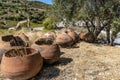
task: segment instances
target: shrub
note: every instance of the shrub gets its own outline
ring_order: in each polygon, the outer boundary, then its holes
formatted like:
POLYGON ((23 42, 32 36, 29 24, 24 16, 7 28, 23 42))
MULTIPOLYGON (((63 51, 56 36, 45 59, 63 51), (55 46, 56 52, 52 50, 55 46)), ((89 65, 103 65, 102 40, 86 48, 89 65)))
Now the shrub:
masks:
POLYGON ((112 20, 114 21, 113 22, 111 26, 112 26, 113 35, 117 36, 116 35, 119 31, 120 33, 120 18, 116 18, 112 20))
POLYGON ((55 29, 56 27, 56 25, 55 25, 53 20, 50 18, 46 18, 43 23, 43 25, 45 28, 46 29, 50 30, 51 29, 55 29))

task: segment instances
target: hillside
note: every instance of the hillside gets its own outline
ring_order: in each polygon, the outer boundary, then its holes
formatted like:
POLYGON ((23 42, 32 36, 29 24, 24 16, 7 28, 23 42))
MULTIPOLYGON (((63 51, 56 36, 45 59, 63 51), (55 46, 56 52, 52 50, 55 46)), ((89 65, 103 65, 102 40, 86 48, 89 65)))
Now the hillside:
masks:
POLYGON ((42 9, 50 8, 50 5, 48 4, 42 3, 44 2, 34 1, 29 1, 29 5, 32 7, 42 9))
POLYGON ((5 28, 9 27, 14 26, 16 25, 18 21, 25 20, 27 17, 28 15, 31 21, 31 25, 34 25, 32 26, 39 24, 41 24, 43 20, 45 17, 45 12, 47 8, 50 8, 50 5, 40 2, 36 1, 32 1, 18 0, 0 0, 0 26, 1 24, 0 28, 5 28))

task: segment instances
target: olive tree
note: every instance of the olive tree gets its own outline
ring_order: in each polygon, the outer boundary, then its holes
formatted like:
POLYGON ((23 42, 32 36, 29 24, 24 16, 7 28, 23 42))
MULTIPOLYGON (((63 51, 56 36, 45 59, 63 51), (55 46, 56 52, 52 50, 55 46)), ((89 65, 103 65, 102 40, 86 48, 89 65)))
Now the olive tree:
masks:
POLYGON ((106 29, 107 33, 107 39, 109 44, 110 42, 110 33, 111 25, 113 21, 112 21, 115 16, 114 14, 116 13, 114 9, 115 8, 117 3, 120 3, 120 1, 118 0, 53 0, 54 4, 53 4, 55 7, 55 12, 56 16, 60 19, 64 18, 69 22, 76 20, 81 20, 85 22, 87 27, 88 31, 93 33, 94 35, 94 40, 95 42, 98 36, 101 31, 101 30, 106 29))
POLYGON ((53 13, 55 17, 56 17, 60 20, 58 21, 64 21, 66 24, 67 27, 71 21, 73 23, 75 21, 80 9, 80 5, 79 2, 81 1, 77 0, 53 0, 53 9, 54 13, 53 13))

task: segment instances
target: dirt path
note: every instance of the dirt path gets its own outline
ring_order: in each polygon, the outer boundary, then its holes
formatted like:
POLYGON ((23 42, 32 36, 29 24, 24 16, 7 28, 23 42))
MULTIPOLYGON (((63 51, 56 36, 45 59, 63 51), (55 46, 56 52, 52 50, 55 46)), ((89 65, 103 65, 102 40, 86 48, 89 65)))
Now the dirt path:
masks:
MULTIPOLYGON (((42 70, 38 75, 31 79, 29 80, 120 80, 120 48, 107 46, 99 45, 95 44, 91 44, 83 42, 81 42, 77 44, 78 48, 73 48, 67 49, 61 48, 61 50, 63 53, 59 62, 55 63, 56 64, 49 66, 51 65, 44 66, 42 70)), ((0 78, 0 80, 4 80, 6 79, 0 78)))

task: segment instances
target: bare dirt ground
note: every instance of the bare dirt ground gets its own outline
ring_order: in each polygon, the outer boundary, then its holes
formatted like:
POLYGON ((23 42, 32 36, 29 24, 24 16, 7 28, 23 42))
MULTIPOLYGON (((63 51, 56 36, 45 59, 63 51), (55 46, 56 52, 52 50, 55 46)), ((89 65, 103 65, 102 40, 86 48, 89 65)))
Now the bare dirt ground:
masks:
MULTIPOLYGON (((116 47, 112 47, 103 45, 93 44, 82 42, 81 42, 76 45, 78 47, 72 48, 67 48, 69 49, 63 48, 61 48, 61 52, 63 53, 60 60, 56 63, 53 65, 44 65, 42 70, 41 70, 39 74, 38 74, 33 78, 29 80, 120 80, 120 48, 116 47)), ((5 79, 1 74, 0 76, 0 80, 7 80, 9 79, 5 79)))

